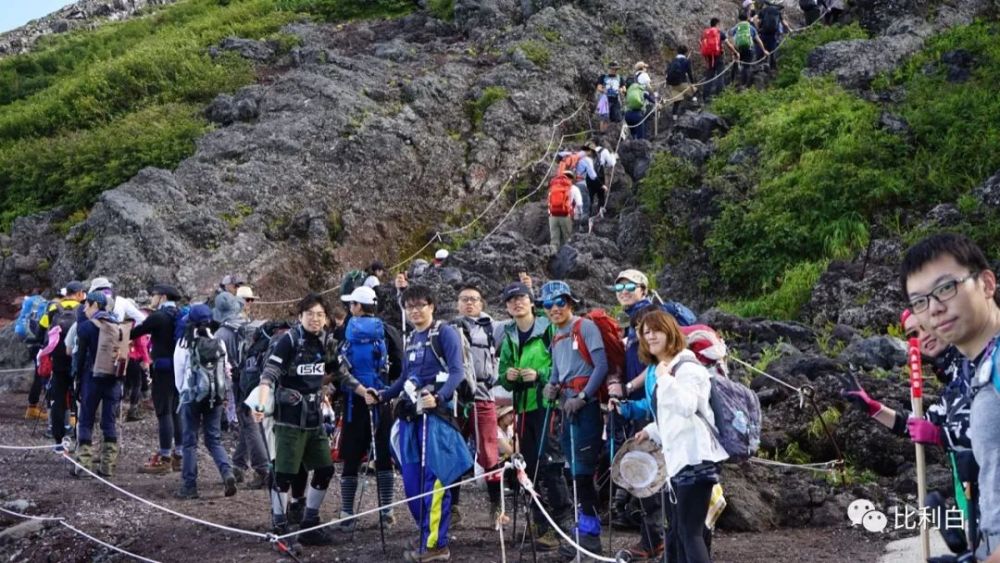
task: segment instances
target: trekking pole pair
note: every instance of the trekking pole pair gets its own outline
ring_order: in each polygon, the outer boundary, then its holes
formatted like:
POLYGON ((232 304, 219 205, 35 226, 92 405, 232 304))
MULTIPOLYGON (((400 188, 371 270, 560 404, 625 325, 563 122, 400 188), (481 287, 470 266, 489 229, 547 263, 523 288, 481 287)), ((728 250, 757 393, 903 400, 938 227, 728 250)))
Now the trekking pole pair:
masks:
MULTIPOLYGON (((378 456, 376 446, 376 441, 375 418, 377 411, 377 407, 369 407, 369 421, 371 441, 370 442, 370 449, 372 460, 376 467, 376 473, 378 470, 378 456)), ((378 511, 380 532, 381 545, 383 554, 387 553, 386 552, 384 521, 383 511, 380 506, 378 511)), ((365 471, 365 478, 362 482, 362 487, 358 502, 358 507, 362 507, 366 485, 368 481, 368 470, 366 466, 365 471)), ((356 522, 352 529, 350 541, 353 542, 354 533, 357 529, 356 522)), ((378 480, 376 480, 376 490, 378 487, 378 480)))
MULTIPOLYGON (((269 504, 268 511, 271 512, 274 505, 280 506, 282 517, 287 519, 286 509, 276 482, 275 459, 271 454, 268 442, 268 437, 263 422, 257 424, 262 436, 264 448, 269 461, 268 468, 269 476, 268 474, 269 504)), ((289 557, 296 563, 302 563, 295 553, 291 545, 280 539, 272 538, 269 540, 273 543, 280 553, 289 557)))

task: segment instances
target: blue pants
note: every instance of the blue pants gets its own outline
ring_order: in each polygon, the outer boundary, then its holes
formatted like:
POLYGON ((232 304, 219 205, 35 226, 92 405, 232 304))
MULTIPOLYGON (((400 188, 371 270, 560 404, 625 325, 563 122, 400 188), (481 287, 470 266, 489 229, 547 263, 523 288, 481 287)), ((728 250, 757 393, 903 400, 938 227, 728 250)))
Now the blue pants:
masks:
MULTIPOLYGON (((443 488, 444 486, 434 473, 426 466, 421 473, 420 463, 404 463, 401 468, 402 477, 406 498, 434 490, 435 494, 407 502, 407 504, 412 516, 420 529, 420 542, 421 550, 442 548, 448 545, 448 534, 450 523, 452 500, 452 490, 443 488)), ((420 419, 412 422, 400 420, 400 424, 412 424, 417 425, 419 437, 422 431, 420 419)))
POLYGON ((233 471, 230 458, 221 442, 221 423, 223 412, 223 408, 221 404, 209 408, 207 401, 199 403, 185 403, 180 406, 183 430, 183 448, 182 481, 186 487, 195 487, 197 480, 197 451, 199 426, 203 425, 205 444, 223 479, 233 471))
POLYGON ((81 404, 78 423, 78 441, 82 444, 91 444, 93 428, 98 406, 102 407, 100 425, 104 442, 117 442, 117 436, 116 421, 120 402, 122 395, 122 386, 119 379, 112 377, 95 377, 91 374, 84 374, 81 384, 81 404))
POLYGON ((603 420, 599 401, 591 399, 572 419, 563 417, 560 441, 567 462, 574 477, 591 476, 595 473, 602 448, 602 440, 603 420), (571 442, 575 444, 575 450, 571 446, 571 442), (574 434, 571 440, 570 431, 574 434))

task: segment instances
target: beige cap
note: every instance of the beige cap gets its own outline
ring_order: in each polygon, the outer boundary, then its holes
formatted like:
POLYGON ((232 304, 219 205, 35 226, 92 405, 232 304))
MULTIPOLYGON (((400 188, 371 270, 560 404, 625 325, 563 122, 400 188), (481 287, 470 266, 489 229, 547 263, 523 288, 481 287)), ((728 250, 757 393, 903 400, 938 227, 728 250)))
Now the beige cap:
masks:
POLYGON ((635 62, 634 69, 635 71, 646 70, 648 65, 644 62, 640 61, 636 63, 635 62))
POLYGON ((237 288, 236 296, 245 300, 248 299, 259 299, 253 292, 252 287, 244 285, 237 288))
POLYGON ((619 273, 616 278, 616 282, 623 279, 630 281, 642 286, 648 287, 648 277, 643 273, 634 269, 628 269, 619 273))

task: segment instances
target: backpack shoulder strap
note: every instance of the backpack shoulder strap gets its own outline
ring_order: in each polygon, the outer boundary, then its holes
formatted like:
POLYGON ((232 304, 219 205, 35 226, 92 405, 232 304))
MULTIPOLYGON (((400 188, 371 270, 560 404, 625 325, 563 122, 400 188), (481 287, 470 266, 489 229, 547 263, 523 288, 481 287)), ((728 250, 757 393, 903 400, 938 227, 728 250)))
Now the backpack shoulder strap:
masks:
POLYGON ((433 354, 441 366, 443 370, 447 371, 447 365, 443 357, 443 351, 441 350, 440 337, 440 329, 443 321, 436 320, 428 335, 428 344, 433 354))
POLYGON ((577 343, 578 347, 578 351, 585 362, 589 365, 593 366, 593 360, 582 333, 582 325, 585 318, 582 316, 574 322, 571 332, 573 337, 577 343))

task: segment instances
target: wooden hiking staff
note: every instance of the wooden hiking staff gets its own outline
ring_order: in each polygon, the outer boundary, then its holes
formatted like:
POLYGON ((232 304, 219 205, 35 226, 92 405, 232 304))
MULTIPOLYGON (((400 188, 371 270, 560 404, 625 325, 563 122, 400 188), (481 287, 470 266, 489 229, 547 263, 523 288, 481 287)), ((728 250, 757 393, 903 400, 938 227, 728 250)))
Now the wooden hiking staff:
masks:
MULTIPOLYGON (((922 395, 922 364, 919 341, 918 337, 908 339, 909 350, 908 357, 909 361, 910 377, 911 405, 913 416, 917 418, 923 418, 922 395)), ((918 505, 921 516, 924 509, 926 500, 926 465, 924 448, 923 444, 915 443, 915 450, 918 492, 918 505)), ((930 556, 929 531, 926 519, 919 516, 922 556, 922 560, 926 561, 930 556)))

